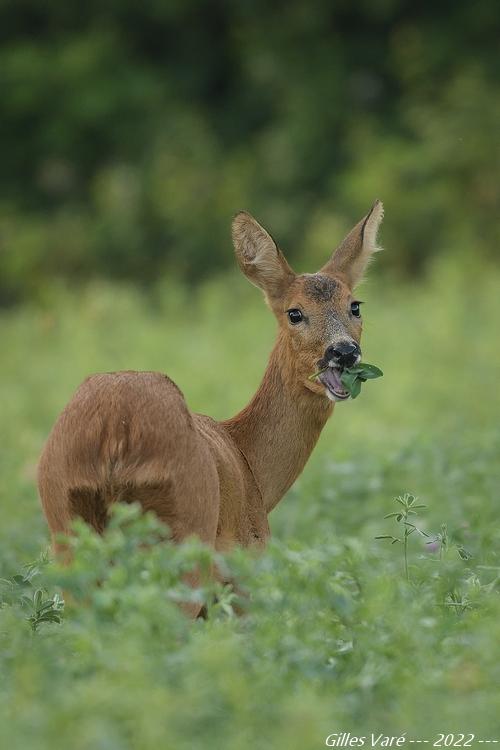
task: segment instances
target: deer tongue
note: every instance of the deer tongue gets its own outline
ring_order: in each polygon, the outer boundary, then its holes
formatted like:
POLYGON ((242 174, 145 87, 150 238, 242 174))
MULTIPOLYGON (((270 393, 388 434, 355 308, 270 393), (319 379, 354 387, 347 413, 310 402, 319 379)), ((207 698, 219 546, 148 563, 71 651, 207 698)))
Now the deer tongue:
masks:
POLYGON ((341 397, 346 397, 349 395, 342 384, 340 376, 342 372, 338 369, 329 367, 319 376, 324 385, 333 393, 341 397))

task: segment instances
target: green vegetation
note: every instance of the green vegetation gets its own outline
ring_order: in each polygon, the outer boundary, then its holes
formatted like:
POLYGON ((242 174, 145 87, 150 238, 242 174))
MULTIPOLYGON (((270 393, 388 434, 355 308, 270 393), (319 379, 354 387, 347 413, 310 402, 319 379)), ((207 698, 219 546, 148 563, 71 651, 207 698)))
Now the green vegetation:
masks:
POLYGON ((179 579, 195 561, 208 571, 213 554, 193 542, 182 547, 153 543, 158 531, 153 518, 138 516, 134 508, 121 508, 104 540, 82 527, 75 541, 75 564, 63 572, 43 558, 48 538, 35 493, 35 465, 41 446, 59 410, 85 375, 93 371, 132 368, 165 370, 180 384, 191 407, 221 418, 239 409, 256 389, 273 337, 273 320, 255 290, 239 276, 205 283, 194 293, 178 284, 164 282, 148 297, 133 288, 96 284, 79 293, 53 287, 50 304, 5 312, 0 319, 4 355, 0 364, 2 412, 0 563, 0 746, 13 750, 167 749, 188 750, 312 749, 322 747, 329 733, 407 732, 407 738, 434 739, 437 732, 471 732, 481 739, 500 739, 499 699, 500 581, 498 486, 500 479, 497 322, 500 314, 499 271, 487 266, 472 273, 441 259, 421 284, 369 283, 365 289, 363 355, 381 364, 385 376, 361 398, 338 405, 305 472, 271 517, 273 541, 261 557, 238 551, 224 561, 246 590, 245 617, 233 616, 234 594, 207 581, 197 595, 208 601, 209 620, 189 624, 174 603, 187 594, 179 579), (376 536, 402 540, 393 545, 376 536), (61 586, 68 601, 62 611, 61 586))
POLYGON ((372 379, 376 379, 382 376, 383 372, 376 366, 365 363, 359 363, 358 365, 350 368, 345 368, 342 373, 341 378, 342 384, 349 393, 353 399, 357 398, 361 390, 362 383, 372 379))
MULTIPOLYGON (((0 748, 28 750, 315 750, 333 733, 407 732, 407 738, 434 740, 437 732, 474 733, 478 739, 500 739, 500 536, 498 490, 500 484, 499 301, 499 14, 496 0, 442 2, 398 0, 250 2, 218 0, 61 2, 0 2, 0 267, 0 473, 0 748), (222 561, 238 580, 245 599, 205 578, 199 591, 186 591, 181 578, 195 563, 208 572, 215 554, 193 541, 180 547, 158 542, 158 524, 132 507, 118 508, 104 539, 79 525, 72 567, 60 571, 47 554, 47 531, 35 493, 36 462, 51 425, 79 383, 90 372, 129 369, 164 370, 180 385, 191 408, 223 419, 243 407, 257 386, 273 339, 273 320, 255 290, 235 273, 228 232, 232 213, 247 208, 272 232, 298 271, 320 268, 335 246, 379 197, 387 208, 380 241, 389 250, 378 257, 365 290, 363 356, 380 364, 385 377, 358 400, 338 404, 305 471, 270 519, 274 539, 261 557, 237 550, 222 561), (189 595, 205 601, 209 619, 190 624, 175 603, 189 595)), ((348 388, 358 390, 362 381, 353 373, 348 388)))
POLYGON ((285 3, 199 0, 148 2, 104 0, 97 2, 0 2, 0 88, 2 92, 0 198, 0 305, 38 297, 55 276, 75 283, 87 278, 120 278, 150 284, 165 272, 197 280, 228 266, 229 217, 243 207, 255 214, 291 254, 295 263, 324 262, 325 254, 380 196, 388 209, 382 240, 394 250, 379 262, 387 271, 413 276, 438 254, 494 259, 500 242, 498 211, 500 196, 498 144, 499 13, 496 0, 442 2, 398 0, 289 0, 285 3))

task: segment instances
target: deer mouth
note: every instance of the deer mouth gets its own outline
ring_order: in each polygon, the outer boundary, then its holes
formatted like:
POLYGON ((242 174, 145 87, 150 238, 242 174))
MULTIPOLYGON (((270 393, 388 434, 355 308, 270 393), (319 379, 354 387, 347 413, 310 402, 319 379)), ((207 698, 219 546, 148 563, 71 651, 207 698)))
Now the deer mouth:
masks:
POLYGON ((326 394, 330 400, 337 401, 342 401, 348 399, 350 395, 348 391, 346 391, 341 382, 341 369, 332 367, 329 367, 319 375, 319 379, 326 389, 326 394))

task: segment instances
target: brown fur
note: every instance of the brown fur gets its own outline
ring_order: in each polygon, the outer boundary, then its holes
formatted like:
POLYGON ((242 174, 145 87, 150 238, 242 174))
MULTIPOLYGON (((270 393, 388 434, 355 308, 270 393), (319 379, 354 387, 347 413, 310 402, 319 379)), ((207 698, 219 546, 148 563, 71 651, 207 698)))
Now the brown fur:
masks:
POLYGON ((178 541, 191 534, 222 551, 236 544, 262 547, 269 535, 268 515, 301 472, 333 408, 320 382, 308 380, 329 345, 346 337, 360 341, 361 323, 349 314, 353 286, 375 248, 376 229, 381 218, 381 204, 376 204, 371 213, 354 229, 319 275, 296 276, 268 233, 248 213, 239 213, 233 221, 233 239, 238 262, 249 279, 261 288, 278 320, 279 332, 262 383, 250 403, 237 416, 222 422, 189 411, 181 391, 169 378, 159 373, 130 371, 93 375, 84 381, 58 419, 48 439, 39 464, 38 483, 42 504, 53 538, 60 532, 68 533, 72 519, 81 517, 99 532, 104 531, 111 503, 138 501, 145 510, 152 510, 170 527, 173 538, 178 541), (291 327, 286 311, 291 308, 302 309, 307 323, 291 327))

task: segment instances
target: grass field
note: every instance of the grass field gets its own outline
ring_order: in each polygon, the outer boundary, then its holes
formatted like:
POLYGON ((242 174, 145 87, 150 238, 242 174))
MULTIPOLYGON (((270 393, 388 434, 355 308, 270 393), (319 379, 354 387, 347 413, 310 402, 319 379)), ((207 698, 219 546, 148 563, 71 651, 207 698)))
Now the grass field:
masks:
MULTIPOLYGON (((225 591, 206 622, 186 623, 174 603, 183 568, 208 555, 192 545, 180 550, 158 545, 147 551, 137 543, 153 533, 150 520, 116 517, 110 537, 103 541, 83 532, 77 543, 77 562, 67 574, 49 564, 26 570, 48 545, 34 483, 36 460, 54 418, 86 374, 99 370, 158 369, 167 372, 181 386, 192 409, 226 417, 242 407, 258 384, 274 336, 274 324, 257 291, 240 278, 222 279, 190 293, 166 282, 149 298, 132 289, 95 285, 80 294, 55 288, 40 308, 11 311, 1 316, 1 475, 0 576, 3 580, 0 614, 0 747, 23 750, 43 748, 81 750, 296 749, 321 748, 329 734, 343 732, 370 738, 370 733, 406 734, 406 739, 438 740, 440 733, 455 733, 454 742, 500 739, 500 524, 499 280, 499 271, 488 267, 471 275, 443 261, 424 283, 404 286, 373 280, 364 287, 364 359, 383 368, 386 377, 365 386, 358 400, 338 405, 303 475, 270 518, 274 541, 260 559, 238 552, 227 562, 249 592, 247 616, 232 617, 231 596, 225 591), (401 533, 395 519, 383 517, 401 507, 393 498, 412 492, 425 506, 413 520, 428 537, 415 533, 408 538, 409 583, 404 574, 403 545, 374 537, 401 533), (72 596, 60 624, 43 622, 44 602, 53 597, 62 581, 72 596)), ((58 613, 57 598, 44 611, 58 613)))

